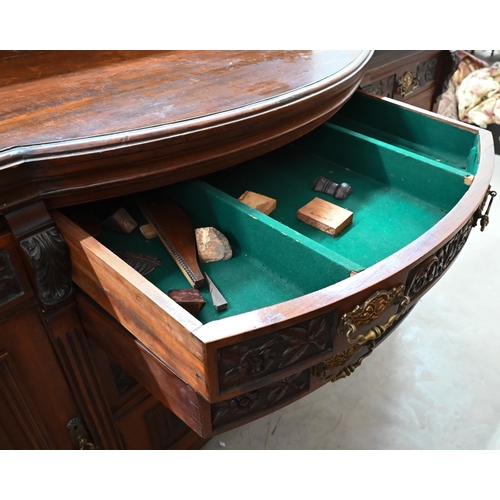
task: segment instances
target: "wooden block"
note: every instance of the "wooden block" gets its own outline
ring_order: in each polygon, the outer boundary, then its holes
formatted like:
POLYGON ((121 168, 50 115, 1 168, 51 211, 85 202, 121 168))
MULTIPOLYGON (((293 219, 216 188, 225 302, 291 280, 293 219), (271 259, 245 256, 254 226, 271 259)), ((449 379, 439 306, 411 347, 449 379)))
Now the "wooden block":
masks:
POLYGON ((470 186, 472 185, 474 179, 474 175, 471 174, 464 177, 464 181, 465 185, 470 186))
POLYGON ((277 201, 275 199, 250 191, 245 191, 238 199, 245 204, 254 208, 267 215, 268 215, 275 209, 277 205, 277 201))
POLYGON ((200 312, 206 304, 205 300, 203 298, 200 293, 198 289, 177 289, 168 291, 168 296, 171 298, 187 311, 194 315, 200 312))
POLYGON ((101 226, 111 231, 126 234, 130 234, 138 225, 137 223, 124 208, 121 208, 101 223, 101 226))
POLYGON ((352 222, 353 217, 353 213, 350 211, 319 198, 315 198, 297 212, 297 217, 304 222, 333 236, 337 236, 344 228, 352 222))
POLYGON ((146 239, 150 239, 154 238, 158 236, 156 231, 154 227, 150 224, 144 224, 139 227, 140 230, 143 235, 146 239))

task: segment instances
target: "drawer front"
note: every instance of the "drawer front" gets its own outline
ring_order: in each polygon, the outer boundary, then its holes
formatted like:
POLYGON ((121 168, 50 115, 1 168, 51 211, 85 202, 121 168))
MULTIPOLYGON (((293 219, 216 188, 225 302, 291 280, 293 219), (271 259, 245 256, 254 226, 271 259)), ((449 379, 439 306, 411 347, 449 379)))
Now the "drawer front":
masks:
POLYGON ((375 80, 362 83, 360 88, 365 92, 383 97, 389 97, 401 101, 410 103, 428 110, 432 110, 434 96, 436 91, 436 85, 439 85, 440 69, 440 62, 443 56, 435 55, 433 57, 396 65, 387 73, 380 76, 375 80), (430 97, 422 98, 416 97, 420 94, 428 90, 430 97))

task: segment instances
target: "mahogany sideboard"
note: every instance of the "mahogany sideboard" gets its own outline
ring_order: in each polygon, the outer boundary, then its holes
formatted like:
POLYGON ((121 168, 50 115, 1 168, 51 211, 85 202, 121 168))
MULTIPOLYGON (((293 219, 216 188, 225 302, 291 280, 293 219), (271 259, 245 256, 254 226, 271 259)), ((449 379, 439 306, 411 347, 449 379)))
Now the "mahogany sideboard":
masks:
POLYGON ((0 147, 0 443, 2 449, 181 449, 201 447, 208 438, 285 406, 330 382, 349 376, 411 311, 420 298, 448 270, 475 225, 486 226, 494 155, 490 134, 390 100, 357 93, 372 55, 372 51, 32 51, 2 53, 0 147), (189 285, 157 237, 146 241, 136 230, 130 238, 95 229, 90 217, 111 205, 125 206, 140 223, 141 212, 134 213, 137 196, 151 198, 153 192, 173 199, 182 206, 196 226, 217 225, 233 245, 233 259, 204 266, 227 297, 230 306, 222 313, 211 307, 208 289, 200 289, 208 303, 197 317, 168 297, 167 290, 189 285), (355 188, 343 205, 354 212, 353 224, 337 239, 296 220, 297 204, 324 193, 311 193, 309 176, 322 173, 345 177, 355 188), (118 256, 128 246, 160 255, 162 267, 145 277, 118 256), (253 186, 279 199, 272 218, 238 201, 239 193, 253 186))

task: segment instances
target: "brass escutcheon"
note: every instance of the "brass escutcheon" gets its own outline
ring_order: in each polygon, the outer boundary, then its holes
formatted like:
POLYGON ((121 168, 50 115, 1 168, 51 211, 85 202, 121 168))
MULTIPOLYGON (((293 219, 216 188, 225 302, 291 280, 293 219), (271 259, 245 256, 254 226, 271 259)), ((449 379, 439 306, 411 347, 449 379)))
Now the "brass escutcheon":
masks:
POLYGON ((412 73, 407 71, 403 75, 398 81, 397 92, 403 97, 409 95, 419 86, 420 82, 420 77, 412 73))

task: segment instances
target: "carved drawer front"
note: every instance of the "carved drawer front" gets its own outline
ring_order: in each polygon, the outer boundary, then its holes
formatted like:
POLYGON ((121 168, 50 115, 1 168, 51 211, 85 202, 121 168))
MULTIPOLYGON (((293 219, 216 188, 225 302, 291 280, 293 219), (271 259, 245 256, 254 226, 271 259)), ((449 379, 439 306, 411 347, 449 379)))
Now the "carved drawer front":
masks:
POLYGON ((218 371, 219 393, 223 394, 234 389, 244 390, 264 385, 262 381, 271 376, 275 379, 281 374, 289 374, 291 370, 295 373, 305 363, 311 366, 318 357, 323 357, 332 351, 334 336, 337 329, 337 310, 270 334, 260 336, 254 339, 219 348, 217 357, 218 371))
POLYGON ((407 67, 401 69, 397 72, 395 85, 394 96, 395 100, 400 100, 407 101, 426 89, 433 86, 437 75, 439 58, 437 56, 430 59, 412 64, 407 67))
POLYGON ((410 305, 410 299, 405 293, 405 283, 390 288, 378 290, 363 302, 341 316, 336 336, 343 340, 335 345, 345 345, 345 349, 315 366, 313 370, 313 375, 325 381, 335 381, 350 375, 373 350, 379 342, 383 340, 392 331, 407 312, 410 305))
POLYGON ((337 335, 346 339, 348 347, 330 358, 316 365, 313 370, 313 375, 325 381, 334 382, 351 374, 360 366, 362 361, 371 354, 377 345, 388 336, 422 296, 440 279, 449 268, 464 246, 472 229, 482 217, 481 211, 484 207, 485 202, 472 217, 444 244, 437 250, 415 266, 409 272, 405 283, 389 289, 380 290, 371 295, 366 301, 340 317, 337 335))
POLYGON ((422 107, 430 110, 434 93, 433 89, 439 70, 439 56, 435 56, 425 60, 407 63, 393 69, 388 73, 384 75, 377 80, 367 83, 361 85, 361 89, 368 93, 382 97, 388 97, 414 104, 418 104, 422 107), (429 91, 429 97, 425 98, 417 97, 419 94, 428 89, 429 91))

